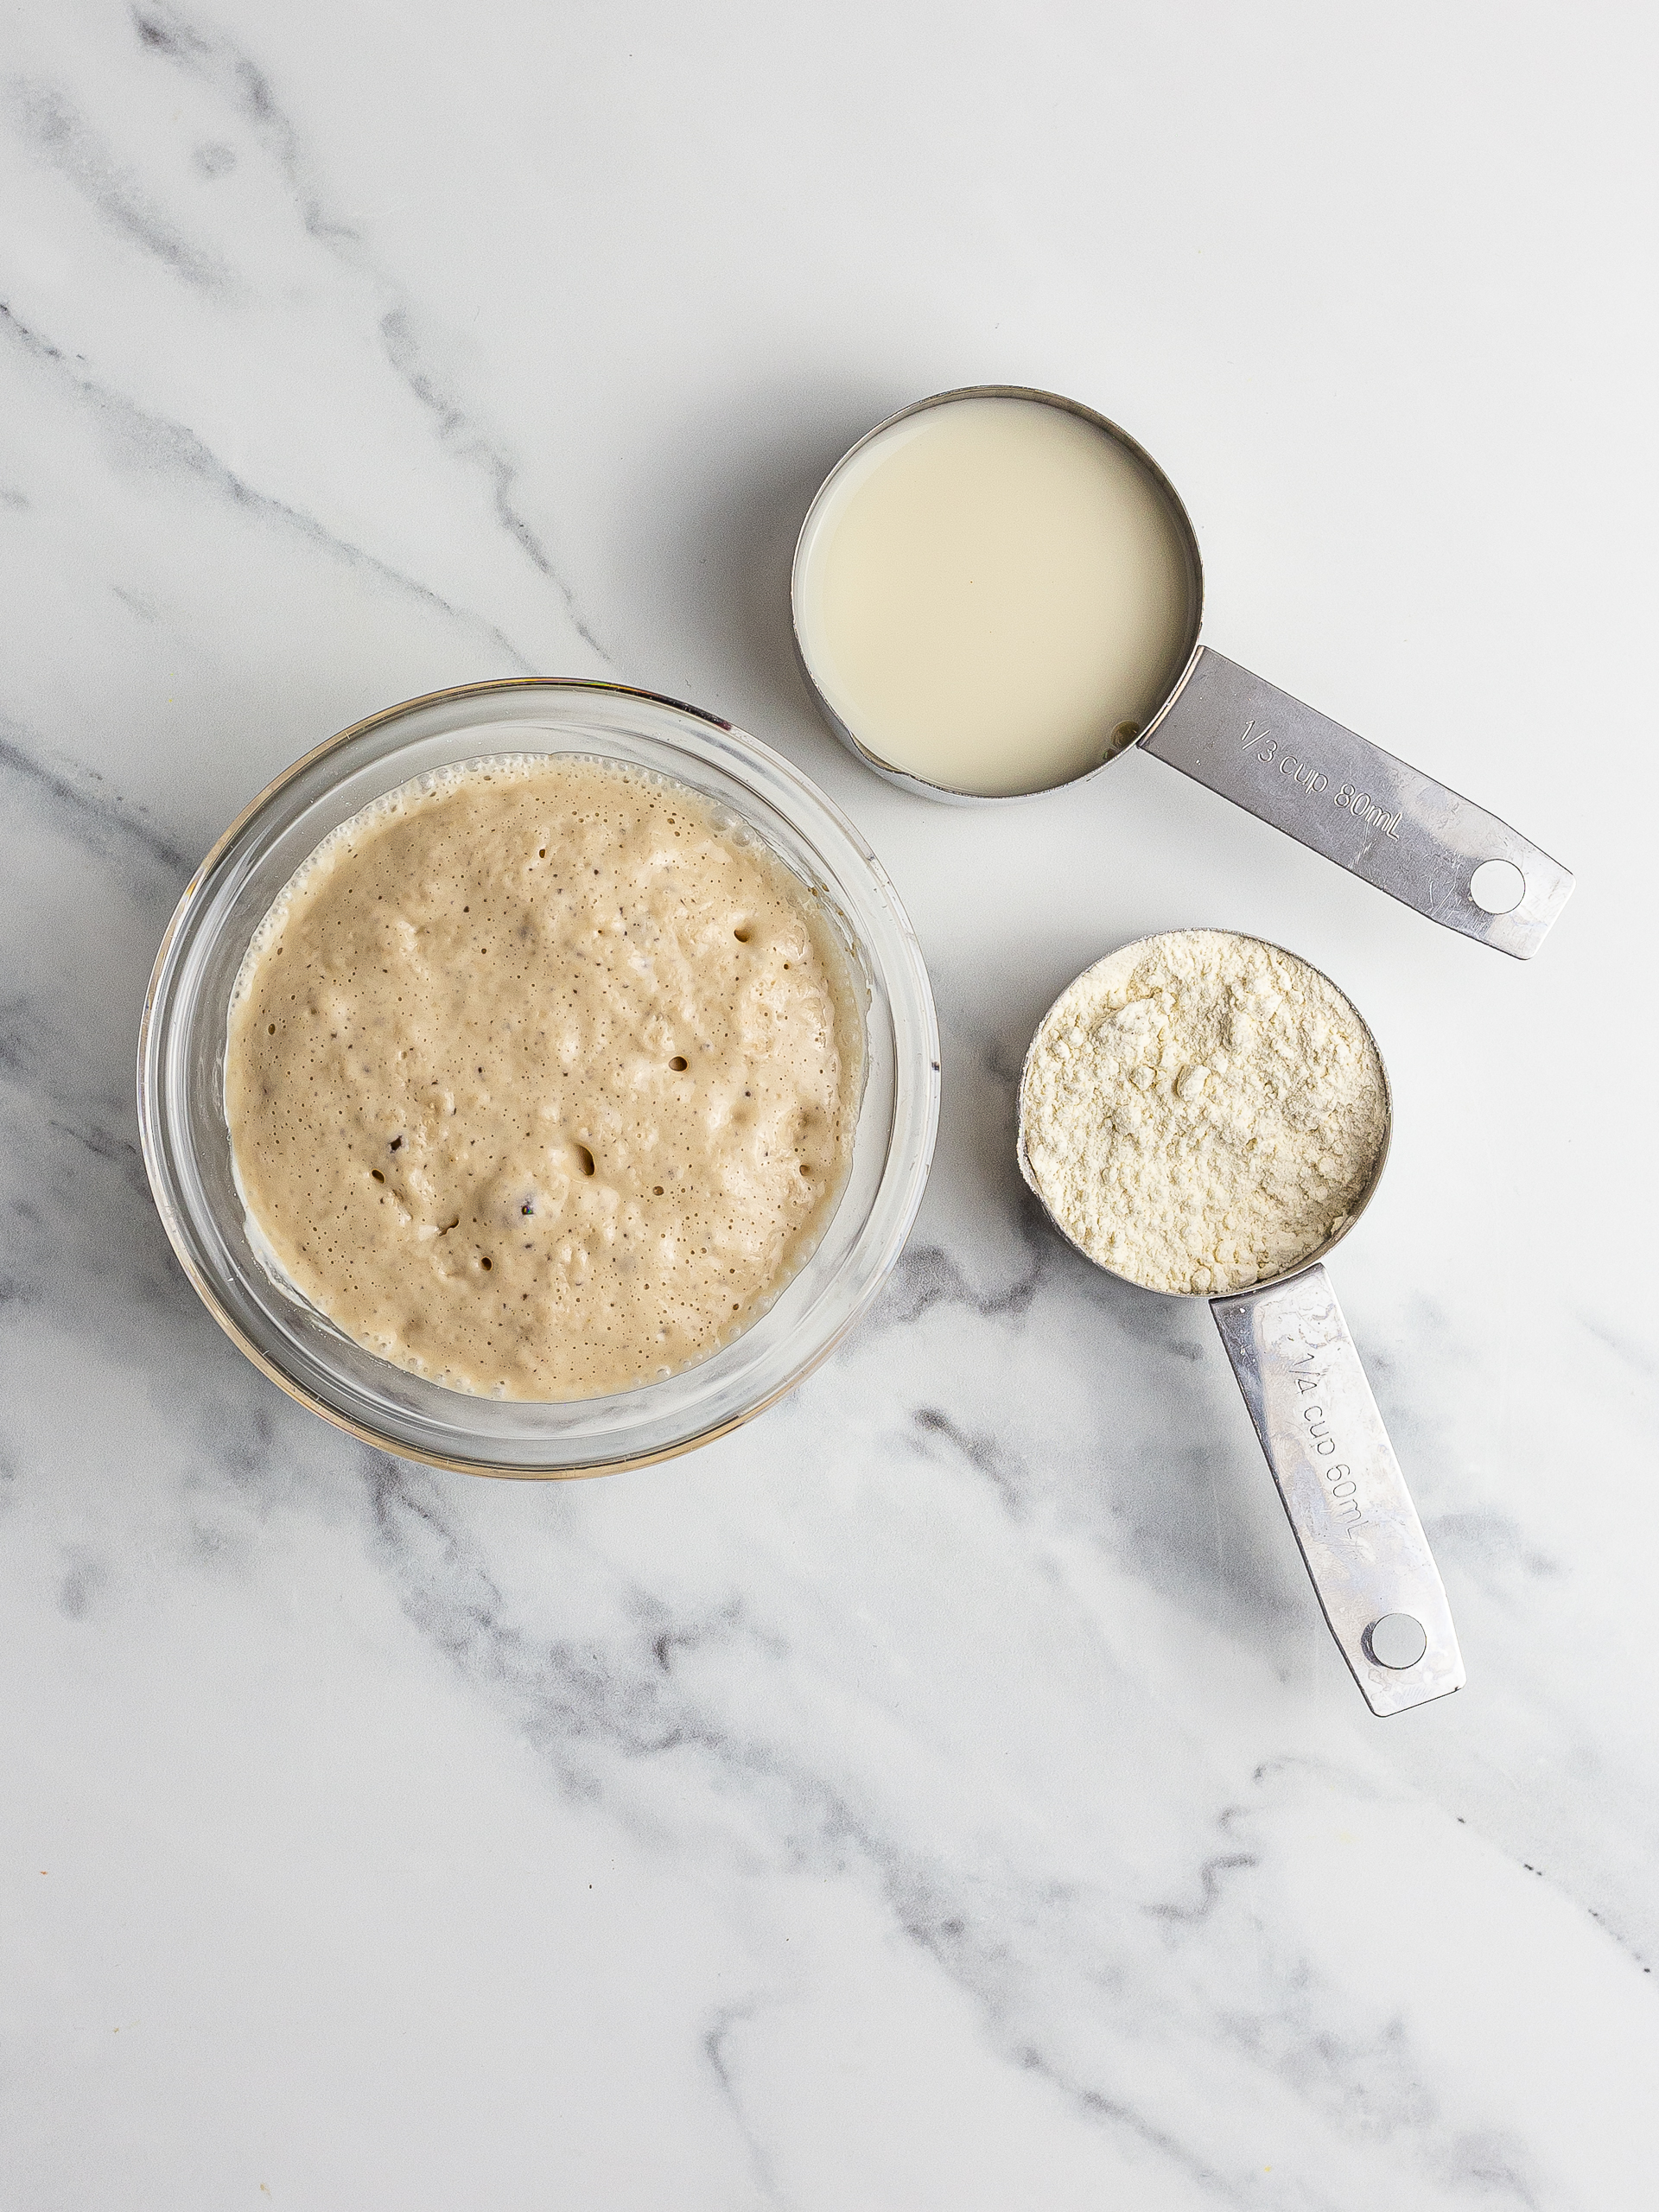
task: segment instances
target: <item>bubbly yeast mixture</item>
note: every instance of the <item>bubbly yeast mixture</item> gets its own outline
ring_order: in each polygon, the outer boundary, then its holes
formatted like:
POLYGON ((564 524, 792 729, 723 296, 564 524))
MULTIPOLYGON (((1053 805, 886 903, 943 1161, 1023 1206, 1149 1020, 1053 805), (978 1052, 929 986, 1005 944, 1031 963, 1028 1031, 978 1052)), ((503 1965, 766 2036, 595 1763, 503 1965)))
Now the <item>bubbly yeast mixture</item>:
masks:
POLYGON ((604 1395, 668 1375, 708 1355, 762 1313, 820 1237, 848 1164, 861 1065, 861 1031, 847 963, 804 887, 751 835, 721 825, 696 793, 607 761, 520 755, 465 764, 393 791, 335 831, 292 879, 251 945, 230 1008, 224 1095, 236 1169, 251 1221, 283 1274, 354 1341, 411 1371, 466 1392, 541 1402, 604 1395))

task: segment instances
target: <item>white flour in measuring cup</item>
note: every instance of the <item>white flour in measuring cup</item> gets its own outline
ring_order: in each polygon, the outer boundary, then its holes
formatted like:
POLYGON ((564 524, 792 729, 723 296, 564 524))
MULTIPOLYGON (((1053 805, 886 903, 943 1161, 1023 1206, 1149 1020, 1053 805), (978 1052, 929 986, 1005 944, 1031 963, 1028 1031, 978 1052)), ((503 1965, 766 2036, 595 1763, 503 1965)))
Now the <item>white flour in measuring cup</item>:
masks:
POLYGON ((1022 1083, 1026 1157, 1041 1196, 1062 1227, 1092 1260, 1150 1289, 1217 1296, 1287 1272, 1328 1244, 1363 1200, 1376 1173, 1389 1128, 1388 1090, 1378 1053, 1358 1013, 1320 972, 1278 948, 1231 931, 1174 931, 1123 948, 1086 971, 1054 1004, 1033 1043, 1022 1083))

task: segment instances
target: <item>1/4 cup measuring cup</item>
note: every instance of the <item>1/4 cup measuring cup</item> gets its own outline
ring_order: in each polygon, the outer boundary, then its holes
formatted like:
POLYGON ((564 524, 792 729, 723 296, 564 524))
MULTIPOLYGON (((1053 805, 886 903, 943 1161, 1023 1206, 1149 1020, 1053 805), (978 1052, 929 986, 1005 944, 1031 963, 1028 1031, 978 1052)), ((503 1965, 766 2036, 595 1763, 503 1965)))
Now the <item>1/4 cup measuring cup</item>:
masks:
MULTIPOLYGON (((1386 1122, 1369 1181, 1334 1235, 1283 1272, 1208 1301, 1329 1627, 1373 1713, 1384 1717, 1434 1700, 1462 1688, 1466 1678, 1444 1587, 1323 1262, 1363 1211, 1380 1179, 1392 1129, 1392 1095, 1379 1051, 1386 1122)), ((1066 987, 1039 1025, 1021 1072, 1017 1147, 1020 1171, 1060 1235, 1083 1250, 1042 1188, 1028 1150, 1027 1096, 1033 1057, 1056 1011, 1103 962, 1066 987)), ((1197 1297, 1205 1294, 1152 1289, 1084 1251, 1090 1262, 1147 1295, 1197 1297)), ((1160 943, 1148 937, 1106 957, 1114 965, 1160 943)), ((1344 999, 1375 1051, 1369 1027, 1344 999)))
MULTIPOLYGON (((1116 423, 1079 403, 1032 388, 990 385, 944 392, 899 411, 851 447, 820 486, 802 526, 791 579, 795 649, 807 683, 833 731, 876 772, 926 797, 962 804, 1021 795, 1092 778, 1132 745, 1171 765, 1433 920, 1522 959, 1532 957, 1570 894, 1572 874, 1497 817, 1199 642, 1205 582, 1196 535, 1180 499, 1156 461, 1116 423), (863 656, 882 683, 911 655, 897 687, 957 680, 977 653, 997 652, 1045 679, 1049 664, 1020 625, 1041 631, 1049 602, 1073 584, 1082 555, 1102 553, 1099 535, 1065 504, 1089 470, 1090 446, 1107 467, 1095 521, 1116 532, 1096 575, 1097 620, 1120 622, 1125 601, 1146 601, 1145 665, 1115 708, 1103 695, 1098 728, 1083 709, 1077 756, 1033 782, 951 779, 948 744, 903 762, 870 686, 848 683, 834 628, 847 594, 839 582, 855 514, 868 578, 867 616, 881 628, 878 653, 863 656), (989 402, 1051 411, 1035 423, 1072 438, 1074 466, 1047 480, 1061 495, 1047 536, 1043 511, 1009 495, 1008 449, 989 455, 957 438, 989 402), (927 440, 943 454, 949 438, 961 448, 916 486, 910 520, 920 525, 898 554, 890 499, 887 543, 870 543, 871 488, 879 472, 913 467, 927 440), (1012 620, 1012 599, 1027 579, 1005 572, 998 589, 956 564, 963 543, 994 553, 1002 525, 1024 528, 1037 566, 1048 565, 1047 594, 1012 620)), ((1080 606, 1073 625, 1087 633, 1090 614, 1080 606)))

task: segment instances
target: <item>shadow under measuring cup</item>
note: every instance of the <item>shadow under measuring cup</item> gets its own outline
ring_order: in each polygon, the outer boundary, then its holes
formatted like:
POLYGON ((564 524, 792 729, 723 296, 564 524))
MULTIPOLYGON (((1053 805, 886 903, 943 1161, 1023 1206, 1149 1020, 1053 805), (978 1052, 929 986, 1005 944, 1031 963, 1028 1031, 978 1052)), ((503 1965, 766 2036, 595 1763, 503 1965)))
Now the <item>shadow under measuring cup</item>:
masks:
POLYGON ((808 685, 836 736, 878 773, 925 796, 960 804, 1020 797, 1087 779, 1135 745, 1433 920, 1522 959, 1535 954, 1573 889, 1571 873, 1496 817, 1199 642, 1205 582, 1195 531, 1173 486, 1144 448, 1102 414, 1045 391, 995 385, 949 391, 906 407, 850 448, 820 487, 804 521, 794 558, 791 600, 797 653, 808 685))
POLYGON ((1333 1231, 1278 1273, 1223 1294, 1161 1289, 1108 1264, 1074 1235, 1034 1168, 1030 1147, 1033 1062, 1062 1017, 1071 1022, 1080 995, 1103 969, 1128 972, 1135 959, 1180 938, 1217 937, 1256 946, 1310 970, 1301 957, 1238 932, 1183 931, 1139 940, 1114 952, 1069 984, 1039 1024, 1021 1072, 1017 1141, 1019 1170, 1057 1230, 1092 1263, 1147 1295, 1207 1299, 1329 1628, 1373 1714, 1389 1716, 1456 1692, 1466 1679, 1446 1592, 1322 1259, 1346 1236, 1374 1194, 1386 1161, 1392 1127, 1392 1096, 1380 1051, 1357 1009, 1317 969, 1311 970, 1351 1014, 1375 1055, 1382 1096, 1382 1130, 1365 1183, 1333 1231))

